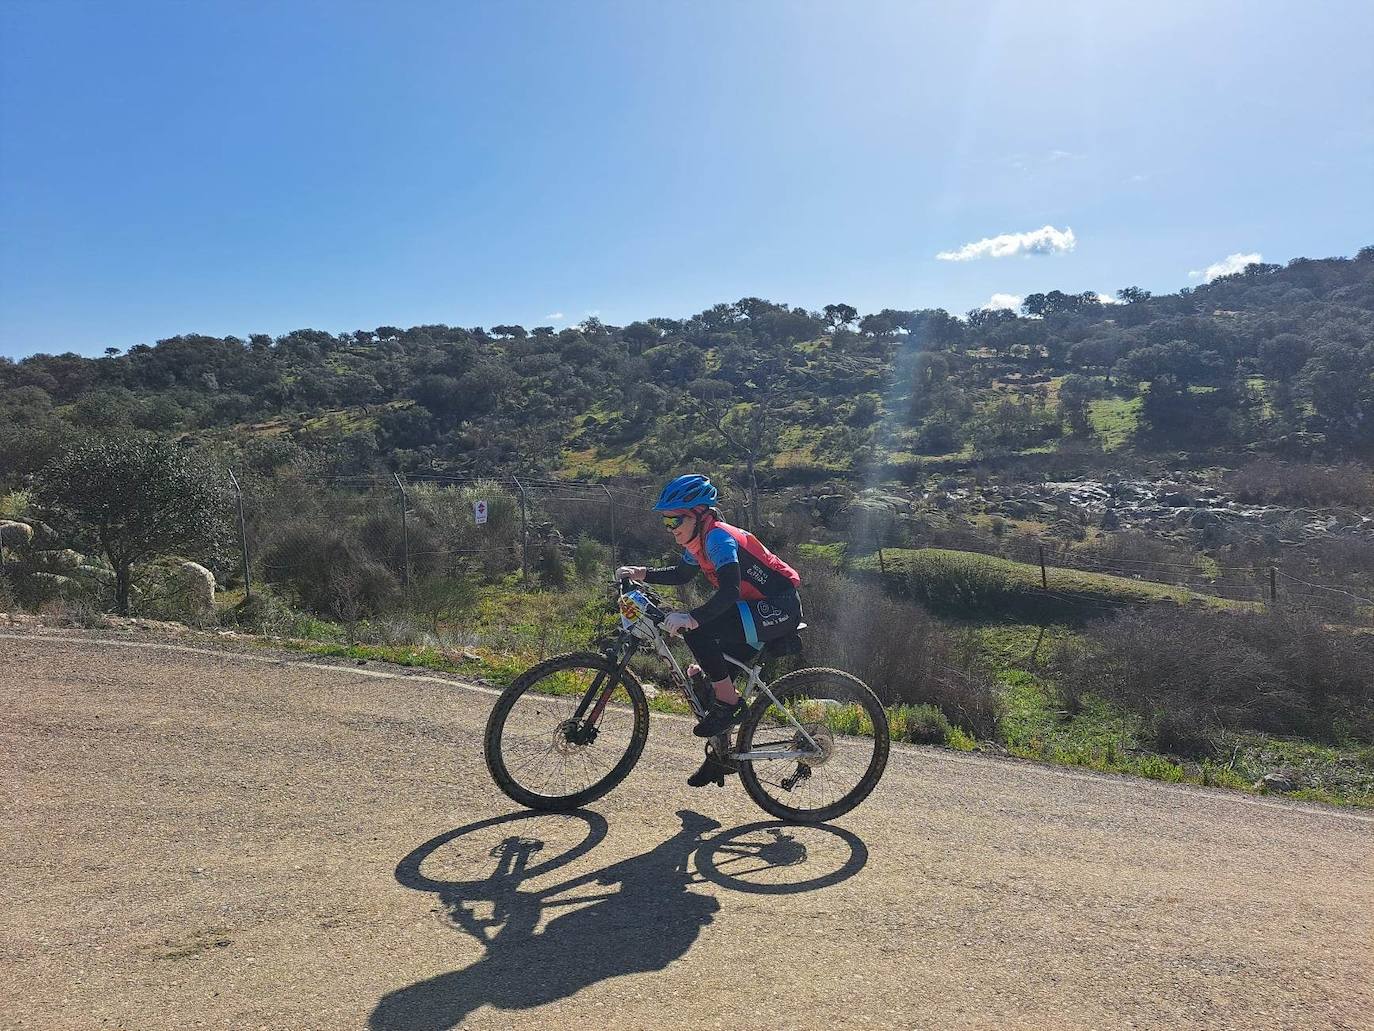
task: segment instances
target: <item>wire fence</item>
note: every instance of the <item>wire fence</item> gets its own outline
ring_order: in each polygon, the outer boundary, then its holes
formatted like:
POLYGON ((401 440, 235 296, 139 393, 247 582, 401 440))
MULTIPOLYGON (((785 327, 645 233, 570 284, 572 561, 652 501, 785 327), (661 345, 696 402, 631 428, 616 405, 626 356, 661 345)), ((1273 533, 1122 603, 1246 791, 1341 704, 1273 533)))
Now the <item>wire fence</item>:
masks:
MULTIPOLYGON (((207 561, 222 584, 242 590, 248 600, 265 585, 318 613, 349 621, 404 605, 442 607, 460 582, 518 575, 522 581, 560 586, 573 578, 602 577, 622 561, 643 564, 673 559, 673 549, 653 515, 650 488, 621 484, 517 476, 487 477, 440 475, 269 479, 225 469, 233 511, 227 514, 235 536, 232 552, 207 561)), ((936 549, 973 561, 980 555, 1015 561, 1022 589, 1028 581, 1046 601, 1104 614, 1137 605, 1205 599, 1236 608, 1284 605, 1304 608, 1331 622, 1367 627, 1374 622, 1374 598, 1358 577, 1335 584, 1274 563, 1227 564, 1156 544, 1149 554, 1119 553, 1075 546, 1058 537, 1021 534, 991 537, 974 532, 923 534, 920 519, 856 506, 824 535, 842 545, 845 559, 871 558, 880 574, 900 570, 914 549, 936 549)), ((781 554, 796 554, 815 526, 789 533, 780 498, 772 498, 781 554)), ((15 550, 0 539, 0 562, 11 575, 21 569, 15 550)), ((43 577, 62 571, 31 562, 22 568, 43 577)))
POLYGON ((1293 573, 1274 563, 1224 564, 1200 553, 1189 562, 1175 556, 1142 558, 1110 556, 1068 546, 1064 540, 1028 535, 989 540, 966 534, 943 540, 939 534, 927 539, 900 520, 869 515, 855 519, 837 532, 846 557, 870 558, 881 575, 901 571, 913 553, 937 551, 969 560, 1004 559, 1022 568, 1003 570, 1003 575, 1037 587, 1044 598, 1104 613, 1169 600, 1181 602, 1213 600, 1222 607, 1241 608, 1283 607, 1300 608, 1333 622, 1358 626, 1374 626, 1374 590, 1365 593, 1346 584, 1324 584, 1293 573))
POLYGON ((344 619, 405 603, 414 605, 444 594, 457 580, 493 580, 517 573, 522 580, 561 586, 573 575, 606 577, 624 555, 658 554, 665 543, 646 491, 612 484, 529 477, 424 476, 293 478, 287 482, 248 482, 226 471, 234 490, 237 560, 224 568, 236 588, 240 579, 247 598, 265 584, 284 591, 310 608, 344 619))
MULTIPOLYGON (((488 576, 519 571, 522 577, 561 584, 571 563, 580 575, 665 553, 663 533, 649 511, 653 496, 646 490, 602 483, 515 476, 486 478, 440 475, 409 478, 355 477, 300 482, 314 496, 295 510, 348 509, 328 522, 338 530, 349 524, 361 549, 386 566, 407 592, 417 583, 476 570, 488 576)), ((1360 625, 1374 623, 1374 599, 1345 585, 1323 584, 1270 564, 1223 564, 1201 554, 1191 558, 1170 550, 1146 556, 1109 554, 1076 548, 1061 538, 1015 535, 998 540, 967 534, 952 541, 923 542, 908 522, 860 509, 840 532, 846 556, 873 555, 880 573, 886 574, 887 556, 930 545, 967 555, 1003 558, 1039 570, 1039 590, 1046 599, 1105 614, 1136 605, 1205 599, 1233 607, 1299 606, 1332 621, 1360 625)), ((281 555, 291 552, 264 521, 240 518, 241 568, 253 567, 254 545, 268 540, 268 552, 257 564, 269 580, 289 577, 295 567, 281 555)))

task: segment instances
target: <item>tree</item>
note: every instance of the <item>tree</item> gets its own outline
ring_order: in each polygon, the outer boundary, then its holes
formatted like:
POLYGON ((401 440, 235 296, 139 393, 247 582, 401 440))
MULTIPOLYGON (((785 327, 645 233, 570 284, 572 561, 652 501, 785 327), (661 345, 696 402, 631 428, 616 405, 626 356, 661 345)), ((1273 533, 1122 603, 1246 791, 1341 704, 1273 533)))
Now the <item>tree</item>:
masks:
POLYGON ((116 610, 121 615, 128 615, 132 566, 161 554, 215 554, 230 530, 228 497, 221 476, 200 455, 165 437, 138 437, 93 438, 68 448, 42 469, 35 479, 35 499, 53 523, 65 530, 74 546, 100 548, 114 572, 116 610))
POLYGON ((847 304, 839 304, 829 304, 824 307, 823 313, 829 328, 832 333, 853 323, 858 319, 858 310, 847 304))
POLYGON ((1127 304, 1134 304, 1142 302, 1149 299, 1153 294, 1149 291, 1135 286, 1128 286, 1117 291, 1116 295, 1118 300, 1127 304))
POLYGON ((1071 433, 1078 436, 1085 436, 1091 431, 1092 426, 1088 411, 1088 404, 1102 395, 1102 387, 1097 381, 1085 376, 1074 373, 1064 377, 1060 384, 1059 394, 1060 412, 1071 433))

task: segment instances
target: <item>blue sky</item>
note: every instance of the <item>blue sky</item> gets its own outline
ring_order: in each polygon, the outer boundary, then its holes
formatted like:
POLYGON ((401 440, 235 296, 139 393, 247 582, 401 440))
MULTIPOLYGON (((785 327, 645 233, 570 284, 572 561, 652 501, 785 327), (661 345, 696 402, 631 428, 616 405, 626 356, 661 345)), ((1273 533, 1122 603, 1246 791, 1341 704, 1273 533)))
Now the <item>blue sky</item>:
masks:
POLYGON ((103 350, 190 332, 218 335, 422 324, 574 324, 591 313, 616 325, 653 315, 680 316, 749 295, 815 308, 841 300, 862 310, 942 306, 955 312, 1039 290, 1180 289, 1235 254, 1272 261, 1353 253, 1374 238, 1374 4, 1359 2, 952 3, 780 2, 605 3, 83 2, 0 0, 0 355, 103 350), (997 237, 967 261, 937 258, 997 237))

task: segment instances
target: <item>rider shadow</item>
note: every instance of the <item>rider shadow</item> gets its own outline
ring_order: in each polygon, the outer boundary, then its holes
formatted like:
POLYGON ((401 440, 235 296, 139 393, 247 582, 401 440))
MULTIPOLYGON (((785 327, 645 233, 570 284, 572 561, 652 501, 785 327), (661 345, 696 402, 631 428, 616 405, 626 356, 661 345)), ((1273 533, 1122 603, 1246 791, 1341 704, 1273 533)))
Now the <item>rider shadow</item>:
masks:
MULTIPOLYGON (((745 860, 752 872, 805 863, 806 853, 780 824, 755 824, 709 840, 704 836, 721 825, 699 813, 682 810, 682 829, 652 850, 540 891, 521 890, 521 884, 588 852, 606 836, 605 819, 585 810, 564 815, 588 822, 588 836, 571 852, 539 864, 544 842, 512 833, 489 853, 497 863, 486 880, 455 882, 432 881, 419 872, 424 859, 437 849, 468 833, 533 816, 527 813, 485 821, 442 835, 420 846, 397 866, 397 880, 409 887, 435 892, 452 923, 485 944, 485 956, 467 967, 384 995, 369 1018, 373 1029, 446 1029, 456 1027, 480 1005, 512 1011, 541 1006, 570 996, 585 987, 616 976, 659 970, 686 954, 721 906, 716 897, 687 890, 705 878, 721 886, 774 892, 778 886, 749 887, 730 866, 745 860), (765 830, 773 840, 751 850, 739 840, 749 830, 765 830), (578 887, 615 887, 619 890, 551 898, 578 887), (469 907, 478 902, 492 905, 492 917, 480 919, 469 907), (710 861, 713 841, 722 841, 722 860, 710 861), (543 915, 566 907, 565 911, 538 928, 543 915), (690 870, 694 853, 701 877, 690 870)), ((851 858, 839 870, 789 890, 808 890, 845 878, 861 868, 868 855, 855 835, 831 828, 850 846, 851 858)))

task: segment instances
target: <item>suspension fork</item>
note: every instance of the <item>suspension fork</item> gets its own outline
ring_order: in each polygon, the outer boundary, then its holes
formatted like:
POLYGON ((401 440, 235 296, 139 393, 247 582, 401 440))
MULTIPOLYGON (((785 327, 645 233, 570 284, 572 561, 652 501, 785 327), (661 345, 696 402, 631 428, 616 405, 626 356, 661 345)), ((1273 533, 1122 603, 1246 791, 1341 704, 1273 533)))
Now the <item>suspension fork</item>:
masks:
MULTIPOLYGON (((609 675, 604 671, 598 674, 585 693, 572 717, 574 721, 580 721, 583 726, 595 726, 599 721, 612 695, 637 647, 637 642, 631 641, 617 660, 614 669, 609 675)), ((608 648, 607 657, 611 654, 608 648)))

